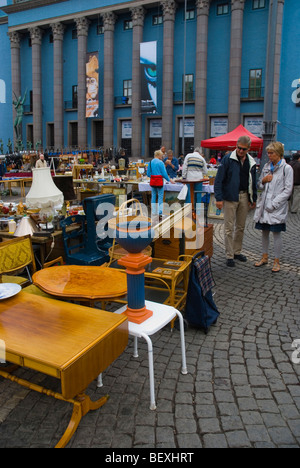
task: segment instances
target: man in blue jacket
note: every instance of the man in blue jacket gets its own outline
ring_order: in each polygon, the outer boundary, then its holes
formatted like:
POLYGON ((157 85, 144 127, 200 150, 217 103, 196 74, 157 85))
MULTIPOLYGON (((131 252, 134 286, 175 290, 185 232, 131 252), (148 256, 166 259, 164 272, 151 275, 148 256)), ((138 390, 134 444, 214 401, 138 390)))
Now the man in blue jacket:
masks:
POLYGON ((255 208, 257 198, 256 177, 256 161, 248 154, 251 144, 251 139, 247 136, 242 136, 238 139, 236 149, 230 154, 224 156, 218 169, 214 187, 217 209, 224 209, 224 225, 226 262, 227 266, 234 267, 235 265, 234 258, 243 262, 247 261, 247 257, 241 254, 244 231, 247 216, 249 208, 255 208))

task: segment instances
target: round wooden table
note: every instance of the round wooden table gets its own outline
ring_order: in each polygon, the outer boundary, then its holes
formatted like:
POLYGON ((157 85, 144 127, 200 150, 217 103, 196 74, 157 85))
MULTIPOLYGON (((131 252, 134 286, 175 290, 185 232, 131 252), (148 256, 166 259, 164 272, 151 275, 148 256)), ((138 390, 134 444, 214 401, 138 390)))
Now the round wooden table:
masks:
POLYGON ((35 285, 48 294, 59 297, 81 301, 88 301, 103 300, 121 297, 127 293, 127 279, 126 274, 110 268, 95 266, 62 265, 47 268, 40 270, 33 274, 32 278, 35 285))

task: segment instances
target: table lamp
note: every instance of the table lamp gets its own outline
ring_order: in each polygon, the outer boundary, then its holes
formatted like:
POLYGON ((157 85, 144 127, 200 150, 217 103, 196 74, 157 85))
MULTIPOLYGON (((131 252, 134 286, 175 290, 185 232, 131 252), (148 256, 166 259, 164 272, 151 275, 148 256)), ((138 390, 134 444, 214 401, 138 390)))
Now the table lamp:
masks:
POLYGON ((21 237, 27 235, 33 235, 33 234, 37 229, 37 228, 34 222, 30 217, 31 216, 25 216, 23 217, 22 217, 14 233, 15 238, 16 237, 21 237))
POLYGON ((144 267, 148 264, 152 262, 152 258, 144 254, 143 250, 150 244, 154 237, 154 231, 151 225, 151 221, 131 221, 122 221, 116 224, 116 237, 120 245, 129 253, 117 261, 119 264, 126 267, 127 279, 127 287, 128 303, 127 308, 124 313, 131 322, 139 324, 142 323, 154 314, 151 310, 146 309, 145 300, 144 267))
POLYGON ((26 206, 33 209, 40 209, 40 220, 47 225, 54 218, 56 210, 60 210, 64 202, 64 197, 62 192, 57 187, 52 179, 51 172, 49 167, 42 168, 33 168, 32 170, 33 176, 32 185, 26 197, 26 206))

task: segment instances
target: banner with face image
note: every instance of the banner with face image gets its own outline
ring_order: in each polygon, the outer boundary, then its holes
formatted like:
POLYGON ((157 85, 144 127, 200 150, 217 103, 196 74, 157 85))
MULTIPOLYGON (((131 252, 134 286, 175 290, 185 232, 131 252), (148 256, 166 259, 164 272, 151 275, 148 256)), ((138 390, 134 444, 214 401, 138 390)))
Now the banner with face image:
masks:
POLYGON ((157 42, 155 41, 150 42, 140 43, 140 55, 141 77, 141 113, 144 114, 157 114, 157 42))
POLYGON ((99 105, 99 67, 98 52, 87 53, 86 64, 86 117, 98 117, 99 105))

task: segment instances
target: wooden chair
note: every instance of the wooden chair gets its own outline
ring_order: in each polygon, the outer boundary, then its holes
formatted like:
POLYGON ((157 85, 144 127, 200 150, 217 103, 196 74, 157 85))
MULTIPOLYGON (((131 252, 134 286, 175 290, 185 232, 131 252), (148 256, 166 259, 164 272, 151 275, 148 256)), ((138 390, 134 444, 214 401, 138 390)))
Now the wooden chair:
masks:
POLYGON ((107 253, 98 249, 95 242, 88 242, 86 231, 86 217, 82 215, 74 215, 64 219, 59 223, 62 229, 62 233, 64 248, 66 259, 66 263, 70 265, 93 265, 98 266, 102 265, 108 261, 109 257, 107 253), (79 229, 73 230, 68 230, 67 228, 73 225, 77 225, 79 229))
MULTIPOLYGON (((36 270, 36 264, 30 234, 22 237, 17 237, 0 243, 0 283, 13 283, 18 284, 27 292, 43 296, 51 297, 32 284, 31 276, 36 270), (23 276, 24 270, 27 272, 27 276, 23 276), (18 275, 19 272, 21 276, 18 275)), ((55 264, 63 264, 63 258, 60 257, 44 264, 44 268, 49 267, 55 264)))
POLYGON ((24 287, 32 283, 31 274, 35 273, 36 269, 36 264, 33 250, 30 235, 18 237, 0 243, 0 268, 1 282, 3 283, 7 282, 20 284, 23 288, 24 287), (25 269, 27 272, 27 277, 18 276, 18 273, 23 273, 25 269))

